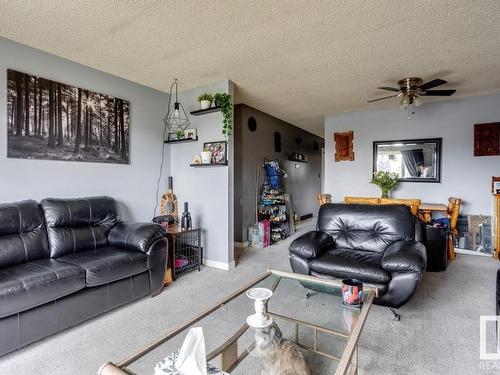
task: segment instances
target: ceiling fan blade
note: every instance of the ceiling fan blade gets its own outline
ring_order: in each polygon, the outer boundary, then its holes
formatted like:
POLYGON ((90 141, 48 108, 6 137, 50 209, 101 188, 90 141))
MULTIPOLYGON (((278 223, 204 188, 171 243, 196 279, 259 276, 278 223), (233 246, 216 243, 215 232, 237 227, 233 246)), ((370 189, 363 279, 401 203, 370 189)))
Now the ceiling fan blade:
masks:
POLYGON ((378 101, 387 99, 396 97, 399 95, 392 95, 390 96, 384 97, 370 100, 366 101, 369 103, 378 101))
POLYGON ((421 94, 421 95, 428 96, 449 96, 453 95, 456 91, 457 90, 429 90, 431 91, 426 91, 421 94))
POLYGON ((447 81, 440 79, 435 79, 423 84, 419 87, 422 91, 423 91, 439 86, 447 83, 447 81))
POLYGON ((378 87, 378 89, 386 90, 390 91, 399 92, 400 90, 399 88, 387 87, 378 87))

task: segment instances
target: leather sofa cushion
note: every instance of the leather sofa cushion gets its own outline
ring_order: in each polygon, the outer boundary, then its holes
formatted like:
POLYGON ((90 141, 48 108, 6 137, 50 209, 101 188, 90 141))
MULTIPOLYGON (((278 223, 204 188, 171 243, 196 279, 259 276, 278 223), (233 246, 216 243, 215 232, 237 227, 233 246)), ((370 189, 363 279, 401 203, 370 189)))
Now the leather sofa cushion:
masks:
POLYGON ((320 207, 317 229, 332 236, 337 247, 358 250, 377 252, 384 252, 389 245, 400 240, 414 240, 415 219, 407 205, 374 205, 352 204, 325 204, 320 207))
POLYGON ((115 201, 109 197, 88 197, 90 198, 67 199, 53 199, 51 198, 42 200, 40 204, 44 214, 47 225, 50 250, 50 257, 54 258, 73 253, 95 249, 108 245, 107 235, 111 227, 120 221, 118 215, 115 201))
POLYGON ((336 249, 327 252, 320 257, 312 260, 309 263, 310 269, 315 272, 339 278, 354 278, 367 283, 383 284, 387 284, 391 279, 390 273, 382 269, 380 265, 383 254, 374 252, 360 251, 355 251, 348 249, 336 249))
POLYGON ((0 270, 0 318, 24 311, 75 292, 85 287, 84 270, 78 267, 65 263, 50 259, 41 259, 34 261, 25 263, 10 267, 0 270))
POLYGON ((132 276, 148 270, 147 255, 138 251, 112 247, 106 247, 95 250, 91 250, 67 255, 58 258, 59 261, 81 267, 85 270, 85 280, 86 286, 96 286, 132 276))
POLYGON ((49 251, 44 221, 39 209, 37 202, 29 200, 19 202, 6 204, 0 204, 0 269, 35 260, 44 258, 48 258, 49 251))

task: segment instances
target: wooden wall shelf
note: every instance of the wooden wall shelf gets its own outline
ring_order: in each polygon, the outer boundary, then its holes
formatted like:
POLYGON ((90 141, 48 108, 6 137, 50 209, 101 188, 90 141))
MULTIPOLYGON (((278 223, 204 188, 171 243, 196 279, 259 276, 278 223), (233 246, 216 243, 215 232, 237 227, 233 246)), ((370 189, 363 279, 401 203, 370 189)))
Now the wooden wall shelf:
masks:
POLYGON ((221 110, 221 108, 219 107, 212 107, 208 109, 198 110, 190 112, 190 114, 194 116, 198 116, 211 113, 217 112, 221 110))
POLYGON ((190 164, 190 167, 219 167, 228 166, 228 164, 226 163, 212 163, 210 164, 190 164))
POLYGON ((198 137, 194 138, 185 138, 181 139, 165 140, 164 143, 174 144, 175 143, 183 143, 194 142, 198 141, 198 137))

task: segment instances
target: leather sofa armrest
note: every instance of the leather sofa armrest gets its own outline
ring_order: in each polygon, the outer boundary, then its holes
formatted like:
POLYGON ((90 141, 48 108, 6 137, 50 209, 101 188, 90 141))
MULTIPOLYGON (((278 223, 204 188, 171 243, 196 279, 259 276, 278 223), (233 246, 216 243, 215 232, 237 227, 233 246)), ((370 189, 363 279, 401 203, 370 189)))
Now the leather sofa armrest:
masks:
POLYGON ((168 256, 168 241, 166 237, 157 240, 151 245, 147 253, 148 257, 148 267, 150 271, 150 277, 151 295, 154 296, 160 293, 163 287, 164 283, 166 269, 168 256))
POLYGON ((108 241, 111 247, 112 246, 120 247, 132 250, 136 250, 145 253, 149 251, 150 246, 160 239, 165 238, 166 234, 165 229, 160 224, 148 223, 133 223, 121 222, 112 227, 108 235, 108 241))
POLYGON ((335 247, 334 241, 332 237, 325 233, 320 231, 310 231, 300 236, 293 241, 290 245, 289 249, 289 253, 305 259, 312 259, 318 257, 326 251, 335 247))
POLYGON ((386 250, 381 262, 382 268, 390 272, 413 272, 422 273, 425 271, 427 258, 425 246, 421 242, 413 241, 397 241, 389 246, 386 250))

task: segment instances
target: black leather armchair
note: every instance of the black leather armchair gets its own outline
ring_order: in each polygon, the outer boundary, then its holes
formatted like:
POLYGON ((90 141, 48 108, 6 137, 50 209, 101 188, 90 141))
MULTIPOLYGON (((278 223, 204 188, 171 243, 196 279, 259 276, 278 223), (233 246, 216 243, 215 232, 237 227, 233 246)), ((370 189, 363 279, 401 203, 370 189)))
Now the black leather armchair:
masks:
POLYGON ((107 196, 75 199, 45 199, 39 205, 32 200, 0 205, 0 355, 8 352, 144 296, 159 294, 163 285, 168 246, 164 228, 157 224, 148 223, 142 224, 121 222, 113 199, 107 196))
POLYGON ((420 242, 420 225, 407 206, 397 205, 325 204, 321 206, 318 217, 317 230, 306 233, 294 240, 291 244, 289 250, 290 263, 294 272, 328 278, 355 278, 375 286, 379 289, 379 295, 375 302, 376 304, 397 308, 405 304, 413 295, 420 281, 426 266, 426 253, 424 245, 420 242))

